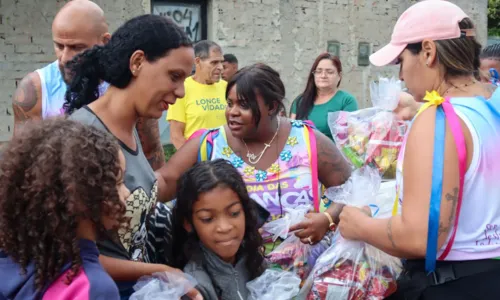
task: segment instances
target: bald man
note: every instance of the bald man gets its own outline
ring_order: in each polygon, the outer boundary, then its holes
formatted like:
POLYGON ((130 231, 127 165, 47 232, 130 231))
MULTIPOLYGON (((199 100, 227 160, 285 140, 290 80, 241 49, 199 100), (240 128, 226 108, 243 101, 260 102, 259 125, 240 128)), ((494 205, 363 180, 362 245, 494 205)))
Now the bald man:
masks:
MULTIPOLYGON (((108 42, 111 36, 109 32, 103 10, 94 2, 87 0, 72 0, 62 7, 55 17, 52 26, 52 32, 54 48, 57 60, 52 63, 25 76, 20 83, 12 100, 14 115, 14 134, 19 131, 20 126, 31 120, 38 120, 60 115, 64 113, 63 107, 67 86, 71 81, 71 75, 65 68, 66 63, 71 60, 78 54, 96 45, 103 45, 108 42)), ((160 141, 158 124, 158 120, 140 120, 137 125, 138 130, 144 152, 154 170, 160 168, 164 163, 163 149, 160 141)), ((98 87, 101 95, 106 91, 108 84, 104 82, 98 87)))

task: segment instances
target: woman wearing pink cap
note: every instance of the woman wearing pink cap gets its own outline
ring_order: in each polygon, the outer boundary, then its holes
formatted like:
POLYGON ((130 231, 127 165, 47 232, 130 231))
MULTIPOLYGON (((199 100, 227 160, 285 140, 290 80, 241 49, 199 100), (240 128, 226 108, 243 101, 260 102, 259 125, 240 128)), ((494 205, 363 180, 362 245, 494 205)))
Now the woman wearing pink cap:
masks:
POLYGON ((473 73, 478 70, 481 45, 476 41, 473 23, 459 7, 447 1, 429 0, 419 2, 404 12, 396 23, 390 43, 369 57, 373 65, 382 66, 395 63, 400 65, 400 79, 404 80, 409 91, 421 104, 406 100, 406 114, 414 118, 398 161, 397 190, 398 198, 394 208, 401 207, 401 212, 388 219, 375 219, 367 216, 360 209, 345 207, 340 217, 339 230, 345 238, 364 241, 404 260, 405 271, 398 281, 398 291, 390 298, 399 299, 497 299, 500 295, 500 186, 500 153, 498 145, 500 141, 500 91, 493 91, 490 85, 477 82, 473 73))

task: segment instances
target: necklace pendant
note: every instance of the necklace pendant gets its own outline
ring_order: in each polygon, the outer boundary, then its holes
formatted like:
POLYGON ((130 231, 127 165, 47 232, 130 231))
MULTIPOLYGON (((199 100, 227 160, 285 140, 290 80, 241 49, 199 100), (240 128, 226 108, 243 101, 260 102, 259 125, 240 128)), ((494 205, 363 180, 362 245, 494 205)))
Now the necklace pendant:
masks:
POLYGON ((247 153, 247 157, 249 160, 250 161, 255 161, 257 157, 255 154, 251 153, 247 153))

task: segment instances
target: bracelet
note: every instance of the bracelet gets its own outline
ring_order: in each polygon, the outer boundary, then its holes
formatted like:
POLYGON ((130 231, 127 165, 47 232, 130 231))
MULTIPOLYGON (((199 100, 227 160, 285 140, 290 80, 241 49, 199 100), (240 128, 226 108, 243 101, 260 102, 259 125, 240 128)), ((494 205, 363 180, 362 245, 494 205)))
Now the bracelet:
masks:
POLYGON ((333 220, 332 216, 327 212, 323 212, 323 214, 327 217, 329 222, 329 226, 328 227, 330 231, 334 231, 336 229, 336 225, 333 220))

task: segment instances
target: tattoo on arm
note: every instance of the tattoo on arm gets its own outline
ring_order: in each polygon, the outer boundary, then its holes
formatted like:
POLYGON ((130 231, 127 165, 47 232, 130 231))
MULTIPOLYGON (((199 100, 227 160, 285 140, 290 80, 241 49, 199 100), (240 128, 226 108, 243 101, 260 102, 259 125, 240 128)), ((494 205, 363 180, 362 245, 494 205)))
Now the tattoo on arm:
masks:
POLYGON ((38 100, 37 91, 36 87, 33 81, 34 75, 30 74, 21 80, 12 100, 12 104, 16 123, 23 123, 30 119, 31 119, 29 113, 36 105, 38 100))
POLYGON ((336 149, 333 142, 323 140, 327 137, 320 137, 317 135, 318 163, 318 171, 320 176, 326 174, 327 174, 327 178, 331 178, 330 180, 325 180, 326 178, 320 178, 327 182, 321 182, 327 187, 339 185, 345 183, 351 174, 351 168, 340 152, 336 149))
POLYGON ((154 119, 148 119, 140 118, 138 121, 136 126, 144 153, 154 171, 162 167, 165 163, 164 152, 160 139, 158 120, 154 119))
POLYGON ((387 233, 388 237, 391 242, 393 248, 396 248, 396 245, 393 238, 392 229, 392 222, 393 218, 390 218, 387 225, 387 233))
POLYGON ((452 206, 449 218, 448 219, 445 223, 441 222, 440 222, 438 231, 438 235, 447 234, 452 227, 453 226, 452 224, 456 213, 456 209, 458 202, 458 196, 459 190, 456 186, 451 193, 447 193, 445 196, 445 199, 450 202, 452 206))

